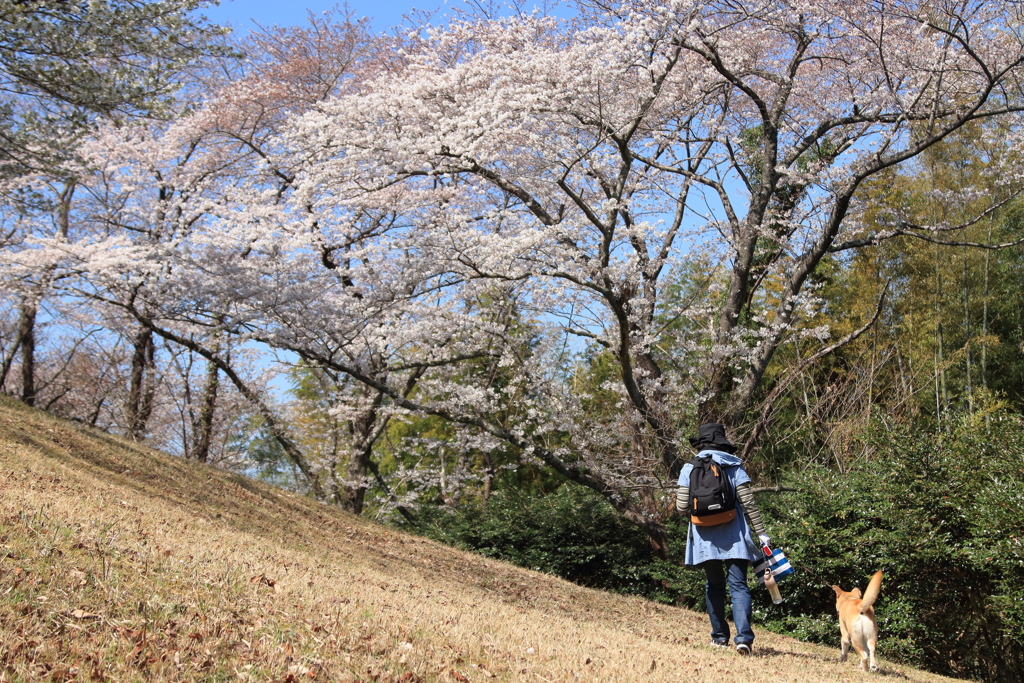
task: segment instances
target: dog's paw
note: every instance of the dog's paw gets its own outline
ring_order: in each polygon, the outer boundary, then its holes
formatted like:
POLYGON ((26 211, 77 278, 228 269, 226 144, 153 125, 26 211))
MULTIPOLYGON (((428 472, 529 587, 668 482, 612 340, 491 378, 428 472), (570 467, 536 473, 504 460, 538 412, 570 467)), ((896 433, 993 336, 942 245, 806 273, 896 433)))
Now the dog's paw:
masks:
POLYGON ((870 667, 870 672, 875 673, 879 672, 879 668, 877 664, 872 664, 870 667))

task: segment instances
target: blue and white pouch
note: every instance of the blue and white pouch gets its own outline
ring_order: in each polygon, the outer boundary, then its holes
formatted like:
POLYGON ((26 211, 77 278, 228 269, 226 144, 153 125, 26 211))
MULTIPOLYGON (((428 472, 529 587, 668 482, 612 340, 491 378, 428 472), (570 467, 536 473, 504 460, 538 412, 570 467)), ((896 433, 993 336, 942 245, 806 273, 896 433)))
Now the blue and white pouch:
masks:
POLYGON ((770 567, 772 574, 777 581, 781 580, 794 572, 794 569, 786 557, 781 549, 776 548, 770 556, 764 558, 753 567, 753 572, 757 576, 759 583, 763 586, 765 582, 764 575, 766 567, 770 567))

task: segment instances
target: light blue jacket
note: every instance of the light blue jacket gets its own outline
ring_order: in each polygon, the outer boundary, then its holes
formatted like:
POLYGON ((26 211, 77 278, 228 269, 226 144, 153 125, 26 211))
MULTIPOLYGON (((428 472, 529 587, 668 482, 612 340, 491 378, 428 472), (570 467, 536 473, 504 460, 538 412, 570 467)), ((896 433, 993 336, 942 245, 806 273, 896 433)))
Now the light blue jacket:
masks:
MULTIPOLYGON (((709 560, 744 559, 755 561, 760 559, 761 555, 754 541, 740 501, 736 498, 737 514, 735 519, 728 523, 712 526, 697 526, 690 522, 685 555, 685 565, 689 567, 697 566, 709 560)), ((703 456, 710 453, 713 461, 721 465, 735 491, 738 485, 752 481, 742 466, 742 460, 734 455, 720 451, 706 450, 700 452, 697 456, 703 456)), ((678 484, 688 487, 692 465, 688 462, 681 471, 678 484)))

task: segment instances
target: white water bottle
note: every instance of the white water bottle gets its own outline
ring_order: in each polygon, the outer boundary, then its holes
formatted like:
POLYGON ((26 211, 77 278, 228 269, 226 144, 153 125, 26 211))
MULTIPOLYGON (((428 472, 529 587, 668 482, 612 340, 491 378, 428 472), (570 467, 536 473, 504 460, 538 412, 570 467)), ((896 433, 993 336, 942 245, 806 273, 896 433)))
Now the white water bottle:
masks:
POLYGON ((762 549, 768 559, 764 571, 763 577, 765 586, 768 590, 774 604, 778 605, 782 603, 783 599, 780 592, 771 567, 771 561, 772 551, 766 544, 762 549))
MULTIPOLYGON (((783 599, 780 592, 777 584, 773 577, 770 578, 766 576, 765 584, 771 596, 773 603, 777 605, 782 603, 783 599)), ((769 568, 766 572, 769 576, 771 572, 769 568)))

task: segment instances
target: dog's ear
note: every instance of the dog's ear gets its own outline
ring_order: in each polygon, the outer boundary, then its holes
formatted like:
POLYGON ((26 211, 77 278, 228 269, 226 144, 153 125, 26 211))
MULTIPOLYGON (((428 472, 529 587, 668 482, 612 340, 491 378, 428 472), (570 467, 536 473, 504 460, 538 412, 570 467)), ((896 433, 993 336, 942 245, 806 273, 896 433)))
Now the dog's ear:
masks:
POLYGON ((849 594, 854 598, 858 599, 862 597, 862 593, 860 589, 856 587, 855 588, 851 590, 849 594))
POLYGON ((841 588, 836 585, 832 585, 831 588, 834 590, 837 597, 841 597, 844 593, 841 588))

